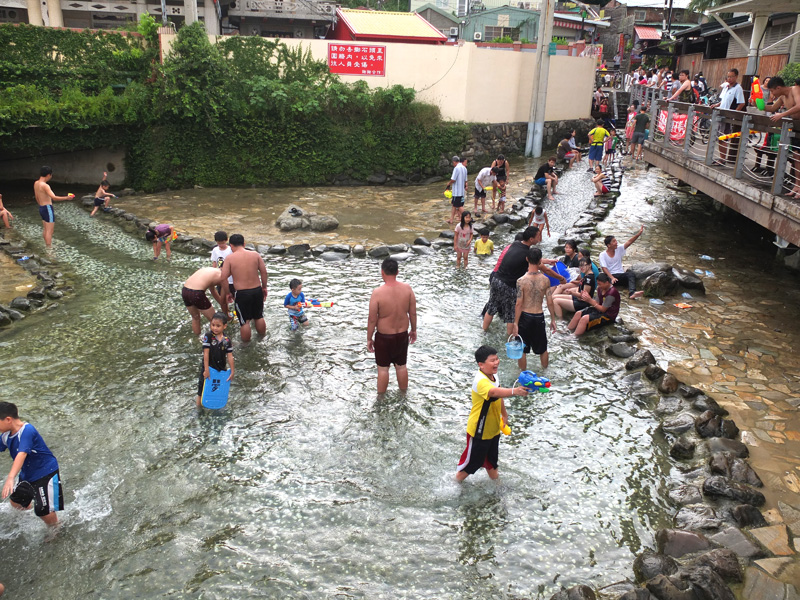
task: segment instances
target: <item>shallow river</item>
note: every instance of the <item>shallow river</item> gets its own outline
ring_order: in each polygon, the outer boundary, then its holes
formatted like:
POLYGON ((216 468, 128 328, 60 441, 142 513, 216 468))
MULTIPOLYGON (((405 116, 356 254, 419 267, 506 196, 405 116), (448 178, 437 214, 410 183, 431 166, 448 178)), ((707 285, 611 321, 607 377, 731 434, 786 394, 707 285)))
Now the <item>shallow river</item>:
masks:
MULTIPOLYGON (((315 259, 267 258, 270 282, 267 338, 242 347, 232 326, 237 371, 227 409, 199 415, 193 405, 201 345, 192 335, 179 293, 183 280, 205 260, 176 253, 172 264, 150 262, 152 251, 140 238, 122 232, 110 218, 92 220, 78 204, 59 204, 54 258, 72 266, 78 292, 61 306, 0 333, 1 400, 15 401, 58 456, 68 501, 60 533, 50 542, 38 520, 0 505, 1 579, 17 598, 448 598, 547 598, 562 585, 585 583, 598 587, 632 576, 631 559, 652 541, 653 530, 672 521, 666 497, 667 447, 653 443, 656 424, 649 404, 640 401, 620 379, 621 363, 605 357, 589 337, 579 343, 569 338, 564 323, 550 340, 552 392, 508 401, 513 436, 501 440, 499 486, 480 473, 459 487, 452 478, 464 442, 475 347, 488 342, 502 349, 504 327, 497 323, 484 335, 478 315, 487 297, 487 278, 495 260, 471 263, 468 272, 455 270, 451 252, 402 263, 400 277, 414 286, 419 306, 419 340, 410 351, 411 388, 406 398, 397 393, 393 375, 389 394, 376 400, 374 363, 364 344, 369 291, 380 283, 378 261, 358 258, 331 265, 315 259), (303 278, 305 295, 335 302, 334 308, 311 311, 312 326, 298 333, 290 332, 281 300, 294 276, 303 278)), ((574 170, 565 179, 561 197, 549 209, 553 236, 544 253, 590 198, 588 175, 574 170)), ((622 238, 641 220, 654 223, 665 209, 639 201, 663 185, 655 173, 639 173, 625 185, 632 205, 617 222, 622 238)), ((19 231, 39 249, 41 225, 34 208, 15 204, 19 231)), ((660 226, 659 233, 681 249, 692 234, 680 217, 660 226)), ((513 361, 502 359, 500 381, 509 386, 518 372, 513 361)), ((394 190, 412 203, 421 188, 394 190)), ((511 236, 501 232, 493 237, 500 248, 511 236)), ((0 473, 11 463, 2 457, 0 473)))

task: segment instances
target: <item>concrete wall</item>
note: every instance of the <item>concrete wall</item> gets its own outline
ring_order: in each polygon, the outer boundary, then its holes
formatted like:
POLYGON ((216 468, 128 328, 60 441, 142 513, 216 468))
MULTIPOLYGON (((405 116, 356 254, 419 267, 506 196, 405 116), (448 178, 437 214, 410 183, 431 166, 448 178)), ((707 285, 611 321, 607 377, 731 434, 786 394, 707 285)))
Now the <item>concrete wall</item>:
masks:
POLYGON ((0 161, 0 171, 3 180, 30 180, 32 184, 39 176, 39 169, 45 165, 52 167, 54 181, 66 184, 76 184, 99 185, 104 171, 108 173, 108 180, 117 190, 126 177, 124 161, 126 151, 122 148, 111 149, 105 148, 100 149, 88 150, 6 160, 0 161))
MULTIPOLYGON (((537 53, 479 47, 473 44, 437 46, 417 44, 386 43, 386 77, 341 75, 342 80, 348 82, 363 80, 371 87, 386 87, 401 85, 415 89, 419 100, 439 106, 443 116, 447 120, 483 123, 511 123, 529 120, 532 81, 537 53)), ((586 57, 551 56, 550 63, 545 121, 589 118, 595 65, 594 58, 586 57)), ((285 40, 286 45, 309 47, 314 58, 327 61, 328 46, 337 42, 330 40, 285 40)), ((161 35, 164 56, 168 54, 174 35, 161 35)))

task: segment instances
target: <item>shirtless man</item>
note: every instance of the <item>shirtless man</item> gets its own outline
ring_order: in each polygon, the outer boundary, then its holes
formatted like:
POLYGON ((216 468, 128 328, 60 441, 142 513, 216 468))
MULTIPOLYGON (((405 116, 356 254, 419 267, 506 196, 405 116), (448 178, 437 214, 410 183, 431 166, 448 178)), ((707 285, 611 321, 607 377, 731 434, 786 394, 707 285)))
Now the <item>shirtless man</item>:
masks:
MULTIPOLYGON (((767 86, 770 91, 770 96, 775 99, 765 109, 770 112, 775 112, 782 106, 786 108, 786 112, 774 114, 770 119, 774 122, 779 122, 784 118, 800 119, 800 85, 787 86, 782 78, 777 76, 771 78, 767 86)), ((787 196, 800 199, 800 158, 796 158, 800 152, 800 139, 796 137, 792 139, 793 158, 792 163, 794 168, 795 184, 787 196)))
POLYGON ((206 291, 211 291, 213 298, 222 305, 222 299, 217 291, 216 286, 221 285, 221 269, 213 267, 205 267, 198 270, 185 281, 181 293, 182 298, 191 318, 192 331, 196 336, 201 334, 201 315, 203 315, 210 321, 216 311, 207 297, 206 291))
POLYGON ((39 206, 39 212, 43 222, 43 235, 46 246, 49 250, 52 246, 52 240, 54 229, 54 222, 55 218, 52 203, 55 201, 65 201, 74 198, 74 194, 69 194, 66 196, 56 196, 50 188, 49 183, 52 177, 52 169, 48 166, 43 166, 40 170, 40 177, 34 184, 34 192, 36 201, 39 206))
POLYGON ((374 353, 378 369, 378 394, 384 394, 388 386, 390 365, 394 362, 399 389, 404 392, 408 387, 407 352, 409 343, 414 343, 417 337, 416 302, 414 293, 410 285, 397 281, 398 265, 396 260, 387 257, 381 265, 381 273, 384 284, 373 291, 370 299, 367 338, 367 350, 374 353))
POLYGON ((520 370, 527 370, 527 354, 532 351, 540 356, 542 368, 546 368, 549 363, 549 357, 547 349, 547 337, 542 307, 543 299, 546 299, 550 315, 551 332, 556 333, 555 311, 550 280, 540 270, 540 265, 542 258, 542 253, 539 248, 531 247, 527 254, 528 268, 527 273, 518 279, 516 284, 517 296, 512 334, 520 336, 525 344, 524 352, 518 363, 520 370))
POLYGON ((240 325, 240 334, 243 342, 248 342, 251 338, 251 330, 250 321, 254 320, 257 333, 262 337, 266 332, 266 325, 263 314, 263 306, 267 296, 267 271, 262 256, 257 252, 244 249, 244 237, 240 234, 235 234, 230 236, 229 242, 232 252, 225 260, 222 267, 222 293, 229 303, 234 302, 236 312, 240 325), (231 295, 228 280, 228 276, 232 276, 236 294, 231 295))

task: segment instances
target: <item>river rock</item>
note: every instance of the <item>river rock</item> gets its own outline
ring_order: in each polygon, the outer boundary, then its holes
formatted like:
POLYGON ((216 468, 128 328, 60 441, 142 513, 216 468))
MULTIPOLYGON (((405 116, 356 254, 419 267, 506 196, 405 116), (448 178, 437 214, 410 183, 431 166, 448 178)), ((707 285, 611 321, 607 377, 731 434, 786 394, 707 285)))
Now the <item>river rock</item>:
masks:
POLYGON ((676 573, 679 566, 675 559, 667 555, 655 553, 650 551, 645 551, 638 555, 634 561, 632 568, 637 582, 645 582, 660 574, 665 575, 670 575, 676 573))
POLYGON ((665 397, 661 397, 658 404, 654 410, 655 413, 659 415, 668 415, 673 414, 682 409, 683 403, 681 399, 673 396, 669 396, 665 397))
POLYGON ((12 300, 10 304, 10 308, 25 311, 31 310, 31 303, 29 299, 24 297, 17 297, 12 300))
POLYGON ((705 287, 703 281, 691 271, 678 267, 673 267, 671 273, 677 279, 678 283, 685 288, 699 291, 703 294, 705 294, 705 287))
POLYGON ((684 384, 680 384, 678 391, 682 397, 687 398, 694 398, 701 395, 703 392, 698 388, 684 384))
POLYGON ((659 298, 670 296, 677 290, 678 282, 676 278, 670 273, 662 271, 658 271, 645 279, 642 288, 646 297, 659 298))
POLYGON ((677 528, 688 530, 714 530, 722 526, 722 521, 711 507, 702 504, 683 506, 674 517, 674 523, 677 528))
POLYGON ((391 254, 389 247, 385 245, 380 245, 372 248, 368 251, 368 255, 373 258, 380 258, 387 257, 391 254))
POLYGON ((476 237, 484 234, 488 235, 492 232, 489 227, 482 223, 476 223, 473 227, 476 237))
MULTIPOLYGON (((792 532, 792 533, 796 538, 800 538, 800 510, 779 500, 778 506, 784 521, 792 532)), ((800 546, 796 546, 798 550, 800 550, 800 546)), ((800 544, 800 540, 798 540, 798 544, 800 544)))
POLYGON ((754 526, 761 527, 769 525, 759 509, 749 504, 741 504, 733 507, 730 511, 731 516, 736 523, 741 528, 750 527, 754 526))
POLYGON ((693 566, 701 566, 709 568, 725 581, 733 583, 738 583, 742 581, 743 577, 742 569, 735 552, 726 548, 719 548, 701 555, 690 564, 693 566))
POLYGON ((292 256, 304 256, 306 252, 310 251, 310 245, 305 243, 290 245, 287 250, 288 254, 292 256))
POLYGON ((731 550, 736 553, 739 557, 746 558, 760 558, 764 556, 763 550, 753 541, 740 530, 734 527, 730 527, 716 534, 712 535, 710 539, 715 543, 731 550))
POLYGON ((505 214, 501 213, 495 213, 492 217, 492 218, 497 224, 501 224, 508 223, 509 221, 509 216, 505 214))
POLYGON ((688 413, 684 413, 674 417, 663 421, 660 428, 666 433, 677 435, 679 435, 688 431, 694 427, 695 420, 694 416, 688 413))
POLYGON ((684 569, 685 575, 681 576, 689 581, 695 591, 696 597, 704 599, 715 600, 736 600, 736 597, 732 591, 721 576, 708 566, 695 566, 684 569))
POLYGON ((739 458, 728 452, 719 452, 712 454, 709 460, 709 466, 712 475, 719 475, 756 487, 762 487, 763 484, 760 478, 753 469, 749 466, 745 460, 739 458))
POLYGON ((388 178, 386 174, 382 173, 374 173, 367 177, 367 183, 375 185, 381 185, 385 183, 388 178))
POLYGON ((578 585, 567 589, 563 589, 551 596, 550 600, 596 600, 596 596, 592 588, 585 585, 578 585))
POLYGON ((644 374, 647 379, 651 381, 655 381, 664 375, 666 372, 655 364, 650 364, 645 367, 644 374))
POLYGON ((665 373, 659 383, 657 387, 660 392, 664 394, 671 394, 675 393, 680 383, 676 377, 670 373, 665 373))
POLYGON ((619 596, 616 600, 651 600, 654 598, 646 588, 638 588, 638 587, 619 596))
POLYGON ((719 437, 731 439, 735 439, 739 433, 739 429, 732 420, 723 418, 715 414, 711 411, 706 411, 697 417, 695 425, 696 431, 702 438, 719 437))
POLYGON ((439 236, 440 238, 449 239, 454 239, 454 231, 449 230, 445 230, 445 231, 440 232, 439 236))
POLYGON ((669 499, 674 503, 678 505, 684 505, 697 504, 702 502, 702 497, 700 489, 694 485, 686 484, 682 484, 669 490, 668 495, 669 499))
POLYGON ((694 442, 688 439, 684 436, 681 436, 674 442, 670 448, 670 456, 678 460, 685 460, 693 458, 696 446, 694 442))
POLYGON ((622 334, 618 335, 609 335, 609 341, 613 343, 629 343, 634 344, 638 342, 638 338, 634 335, 630 334, 622 334))
POLYGON ((712 544, 706 537, 700 534, 676 529, 662 529, 657 532, 656 537, 658 552, 676 558, 711 548, 712 544))
POLYGON ((263 255, 268 253, 268 252, 271 246, 263 244, 259 244, 258 246, 257 244, 257 252, 263 255))
POLYGON ((694 399, 691 407, 700 412, 705 412, 709 411, 716 415, 723 416, 728 415, 728 411, 720 406, 716 401, 704 395, 701 395, 694 399))
POLYGON ((52 289, 47 291, 47 297, 51 299, 59 299, 63 297, 63 292, 59 290, 52 290, 52 289))
POLYGON ((318 215, 317 213, 306 211, 294 204, 290 204, 279 216, 275 222, 281 231, 289 231, 299 229, 311 229, 315 231, 327 231, 338 228, 339 223, 335 217, 324 215, 318 215))
POLYGON ((313 256, 319 256, 325 252, 328 248, 326 244, 321 244, 311 249, 311 252, 313 256))
POLYGON ((319 255, 319 258, 327 262, 340 262, 346 260, 348 257, 348 255, 342 253, 330 251, 327 251, 319 255))
POLYGON ((408 251, 408 246, 405 244, 400 243, 402 244, 397 244, 389 245, 388 247, 390 251, 390 253, 395 253, 404 252, 408 251))
POLYGON ((279 245, 274 245, 269 248, 268 252, 269 254, 278 255, 285 254, 286 250, 285 246, 278 244, 279 245))
POLYGON ((629 268, 635 275, 637 280, 643 280, 657 272, 665 272, 671 269, 671 264, 663 262, 659 263, 633 263, 629 268))
POLYGON ((645 367, 649 365, 655 365, 656 361, 652 353, 648 349, 643 349, 636 352, 631 359, 626 363, 625 368, 628 370, 634 370, 645 367))
POLYGON ((628 358, 634 355, 636 349, 625 343, 615 343, 606 348, 607 353, 620 358, 628 358))
POLYGON ((453 247, 454 243, 453 239, 444 239, 440 238, 432 242, 432 247, 436 249, 449 248, 453 247))
POLYGON ((399 262, 403 262, 411 258, 416 255, 414 253, 406 252, 401 252, 394 254, 390 255, 390 258, 399 262))
POLYGON ((32 289, 26 294, 27 298, 32 299, 45 299, 45 289, 42 287, 37 287, 32 289))
POLYGON ((431 247, 423 245, 414 245, 410 248, 413 252, 419 255, 426 255, 433 254, 434 250, 431 247))
POLYGON ((354 256, 361 257, 366 256, 367 252, 366 253, 366 249, 363 245, 359 244, 356 244, 358 245, 353 246, 352 252, 354 256))
POLYGON ((427 246, 431 246, 431 242, 426 238, 422 236, 415 238, 414 243, 416 245, 427 246))
POLYGON ((11 324, 13 322, 9 314, 5 312, 0 312, 0 327, 7 326, 11 324))
POLYGON ((715 475, 706 479, 703 484, 703 493, 708 496, 715 497, 724 497, 735 501, 739 503, 750 504, 757 507, 765 504, 765 498, 763 494, 744 485, 722 476, 715 475))
POLYGON ((320 232, 331 231, 337 229, 339 225, 339 221, 335 217, 328 215, 315 215, 310 217, 310 230, 320 232))
POLYGON ((526 220, 522 216, 514 214, 509 214, 511 215, 506 215, 508 219, 508 223, 513 227, 518 227, 526 224, 526 220))
POLYGON ((749 450, 745 444, 737 440, 722 438, 708 438, 707 443, 711 453, 723 451, 730 452, 734 455, 740 458, 747 458, 749 455, 749 450))

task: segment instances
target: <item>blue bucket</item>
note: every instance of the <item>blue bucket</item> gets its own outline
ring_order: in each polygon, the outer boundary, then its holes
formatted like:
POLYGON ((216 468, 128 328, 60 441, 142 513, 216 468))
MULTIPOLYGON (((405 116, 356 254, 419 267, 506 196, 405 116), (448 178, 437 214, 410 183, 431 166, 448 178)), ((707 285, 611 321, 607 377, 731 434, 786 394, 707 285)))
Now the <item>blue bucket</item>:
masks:
POLYGON ((506 344, 505 345, 508 358, 516 360, 521 358, 523 356, 524 346, 521 336, 510 336, 506 344), (514 337, 520 339, 516 339, 512 340, 514 337))
MULTIPOLYGON (((560 275, 564 277, 568 281, 570 281, 571 274, 569 273, 568 269, 564 263, 559 260, 551 269, 556 272, 560 275)), ((551 287, 558 285, 560 282, 559 280, 548 275, 547 276, 551 283, 551 287)))

